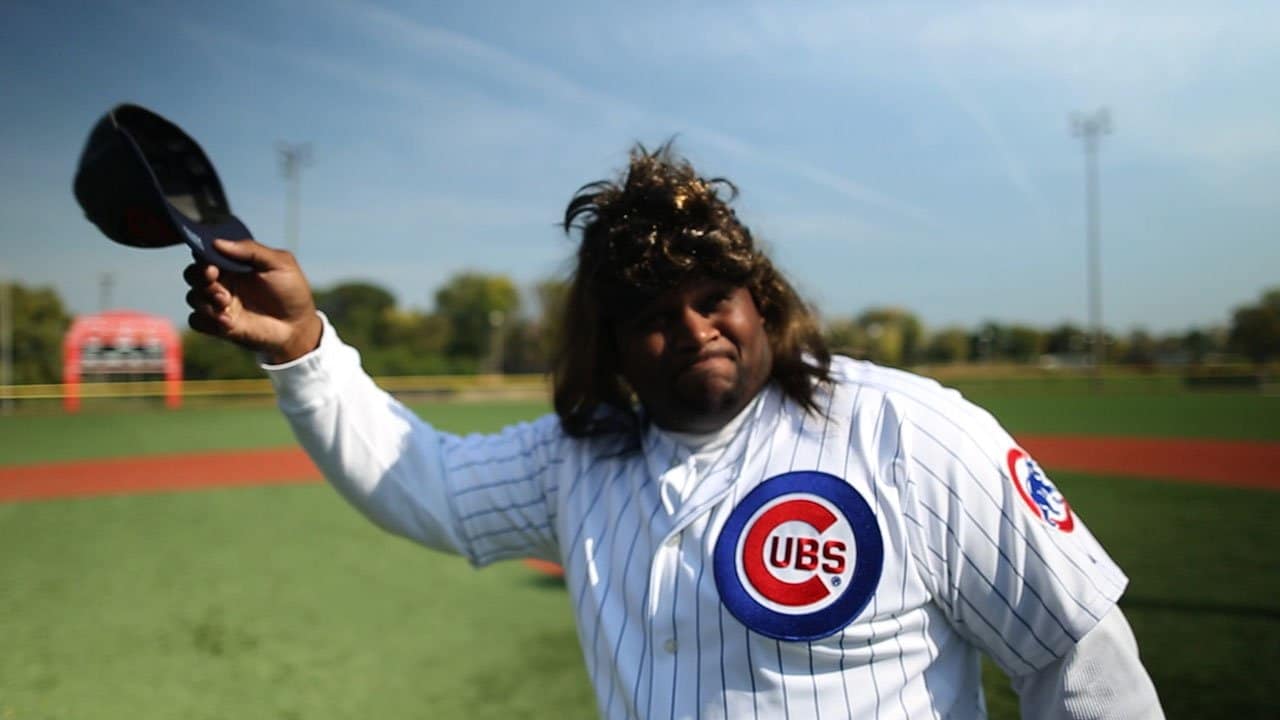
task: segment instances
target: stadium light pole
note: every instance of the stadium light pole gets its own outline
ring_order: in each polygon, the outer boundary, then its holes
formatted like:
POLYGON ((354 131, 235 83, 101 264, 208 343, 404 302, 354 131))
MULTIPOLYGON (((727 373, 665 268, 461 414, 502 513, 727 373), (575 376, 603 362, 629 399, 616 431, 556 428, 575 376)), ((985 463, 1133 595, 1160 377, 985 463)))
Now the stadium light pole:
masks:
POLYGON ((287 183, 287 202, 285 232, 287 249, 296 255, 299 248, 299 214, 301 169, 311 163, 311 143, 293 144, 281 141, 276 145, 282 173, 287 183))
POLYGON ((503 367, 505 358, 504 335, 505 312, 496 309, 490 311, 489 316, 491 331, 490 344, 491 356, 489 361, 491 365, 491 373, 499 375, 503 374, 503 367))
POLYGON ((0 272, 0 387, 4 388, 4 396, 0 398, 0 414, 8 415, 12 413, 13 403, 9 396, 13 382, 13 338, 14 334, 13 321, 13 289, 14 283, 9 281, 0 272))
POLYGON ((112 301, 112 293, 115 283, 115 279, 113 273, 109 272, 102 272, 99 276, 99 312, 105 312, 111 309, 112 301))
POLYGON ((1087 273, 1089 315, 1092 332, 1092 384, 1095 391, 1100 390, 1102 385, 1102 364, 1104 360, 1105 338, 1102 322, 1100 229, 1100 216, 1097 159, 1100 137, 1111 132, 1109 109, 1102 108, 1091 114, 1073 113, 1071 117, 1072 133, 1083 140, 1086 161, 1087 273))

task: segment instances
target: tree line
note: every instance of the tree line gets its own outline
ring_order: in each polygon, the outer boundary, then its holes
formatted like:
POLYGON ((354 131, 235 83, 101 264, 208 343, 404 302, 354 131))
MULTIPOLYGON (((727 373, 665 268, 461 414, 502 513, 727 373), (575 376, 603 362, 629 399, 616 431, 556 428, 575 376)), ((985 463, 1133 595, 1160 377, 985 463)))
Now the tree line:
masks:
MULTIPOLYGON (((535 309, 524 308, 515 282, 503 275, 468 272, 455 275, 435 293, 433 311, 401 308, 391 292, 373 282, 349 281, 316 290, 316 301, 345 340, 360 350, 366 369, 373 375, 407 375, 546 372, 567 287, 562 280, 546 280, 534 287, 535 309)), ((1067 322, 1047 329, 989 321, 972 328, 953 326, 929 329, 908 309, 878 306, 855 315, 830 317, 824 327, 832 351, 896 367, 983 362, 1046 363, 1063 366, 1084 364, 1091 355, 1091 334, 1084 328, 1067 322)), ((1138 328, 1126 334, 1105 333, 1103 353, 1106 363, 1140 366, 1194 366, 1213 362, 1246 360, 1261 365, 1280 357, 1280 290, 1279 286, 1262 293, 1257 302, 1236 308, 1224 325, 1159 335, 1138 328)), ((62 340, 73 318, 53 288, 10 284, 7 288, 13 322, 13 383, 18 384, 61 382, 62 340)), ((182 334, 184 378, 219 379, 260 377, 262 373, 252 353, 186 329, 182 334)))

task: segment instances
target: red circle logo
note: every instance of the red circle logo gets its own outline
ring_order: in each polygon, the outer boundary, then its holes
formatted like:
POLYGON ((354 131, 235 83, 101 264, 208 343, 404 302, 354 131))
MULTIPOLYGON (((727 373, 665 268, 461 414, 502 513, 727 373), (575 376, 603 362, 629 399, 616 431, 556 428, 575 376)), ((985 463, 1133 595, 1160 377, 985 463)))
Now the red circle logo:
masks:
POLYGON ((822 497, 805 493, 786 494, 760 507, 746 523, 737 554, 739 576, 744 588, 757 602, 775 612, 786 614, 810 613, 824 608, 836 601, 847 587, 854 569, 856 543, 852 527, 838 507, 822 497))
POLYGON ((827 637, 845 627, 864 610, 877 589, 883 567, 884 549, 878 521, 868 502, 845 480, 824 472, 803 470, 792 471, 767 479, 749 492, 728 516, 714 547, 714 571, 717 590, 728 611, 750 630, 779 640, 800 641, 827 637))
POLYGON ((1012 448, 1007 455, 1007 464, 1012 482, 1027 506, 1047 524, 1063 532, 1071 532, 1074 527, 1074 519, 1070 506, 1065 497, 1051 481, 1036 462, 1021 448, 1012 448))

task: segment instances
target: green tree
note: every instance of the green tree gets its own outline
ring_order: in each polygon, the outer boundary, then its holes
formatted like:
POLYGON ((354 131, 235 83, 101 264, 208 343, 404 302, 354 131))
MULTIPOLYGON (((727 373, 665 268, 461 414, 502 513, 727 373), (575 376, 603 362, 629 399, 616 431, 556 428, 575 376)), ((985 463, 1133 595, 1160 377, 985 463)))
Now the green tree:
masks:
POLYGON ((1181 337, 1181 347, 1187 352, 1189 361, 1195 366, 1204 363, 1211 354, 1218 353, 1224 349, 1222 341, 1222 328, 1211 328, 1207 330, 1199 328, 1193 328, 1181 337))
POLYGON ((489 358, 497 333, 502 332, 507 324, 515 321, 519 308, 519 294, 514 283, 505 276, 470 272, 456 275, 436 293, 436 311, 449 321, 450 337, 445 350, 447 355, 453 358, 467 358, 483 362, 489 358))
POLYGON ((1264 292, 1258 304, 1240 307, 1234 311, 1229 334, 1229 345, 1231 349, 1244 355, 1254 362, 1260 365, 1273 358, 1280 357, 1280 286, 1264 292))
POLYGON ((917 363, 923 354, 923 327, 916 315, 904 309, 895 307, 870 308, 857 317, 856 323, 865 332, 869 359, 886 365, 903 366, 917 363))
POLYGON ((865 358, 867 354, 867 340, 865 331, 852 319, 845 318, 831 321, 826 325, 825 338, 831 352, 857 358, 865 358))
POLYGON ((460 368, 445 358, 444 351, 450 336, 448 321, 438 314, 426 314, 416 311, 391 308, 383 312, 375 334, 381 342, 363 353, 365 368, 373 375, 416 375, 449 373, 470 368, 460 368))
POLYGON ((1039 357, 1043 344, 1043 334, 1035 328, 1023 325, 1015 325, 1008 328, 1001 351, 1002 356, 1017 362, 1032 362, 1039 357))
POLYGON ((989 320, 983 324, 970 337, 972 356, 980 361, 1011 360, 1018 362, 1029 362, 1035 360, 1046 346, 1045 335, 1035 328, 1024 325, 1003 325, 989 320))
POLYGON ((367 282, 353 281, 339 284, 331 288, 316 290, 315 295, 316 306, 326 314, 345 342, 364 351, 371 351, 388 344, 388 315, 395 308, 396 300, 390 292, 380 286, 367 282))
POLYGON ((502 360, 502 373, 542 373, 549 371, 549 358, 546 333, 542 331, 538 323, 529 321, 522 318, 518 318, 505 326, 504 350, 502 360))
POLYGON ((1051 354, 1064 356, 1082 353, 1089 344, 1084 330, 1070 323, 1064 323, 1053 328, 1044 335, 1044 351, 1051 354))
POLYGON ((1130 333, 1125 344, 1124 353, 1119 357, 1122 363, 1148 367, 1155 364, 1158 348, 1157 341, 1149 332, 1141 328, 1137 328, 1130 333))
POLYGON ((1006 341, 1007 328, 992 321, 987 321, 978 327, 976 331, 970 335, 970 356, 981 362, 991 362, 1002 357, 1001 350, 1006 341))
POLYGON ((264 375, 257 358, 254 353, 229 342, 190 330, 186 330, 181 334, 183 378, 195 380, 256 378, 264 375))
POLYGON ((549 359, 553 354, 560 337, 561 327, 569 290, 569 281, 556 278, 542 280, 536 285, 535 292, 540 308, 540 315, 533 328, 538 332, 538 345, 543 356, 549 359))
POLYGON ((390 346, 406 348, 418 355, 441 355, 448 345, 451 335, 448 320, 439 314, 428 314, 411 310, 401 310, 393 308, 384 312, 379 324, 379 334, 383 343, 390 346))
POLYGON ((62 381, 62 343, 72 319, 55 290, 48 287, 31 288, 12 282, 0 292, 8 291, 11 307, 13 351, 12 382, 16 384, 55 383, 62 381))
POLYGON ((958 327, 950 327, 934 333, 927 344, 924 355, 926 360, 933 363, 955 363, 964 362, 969 359, 970 345, 968 330, 958 327))

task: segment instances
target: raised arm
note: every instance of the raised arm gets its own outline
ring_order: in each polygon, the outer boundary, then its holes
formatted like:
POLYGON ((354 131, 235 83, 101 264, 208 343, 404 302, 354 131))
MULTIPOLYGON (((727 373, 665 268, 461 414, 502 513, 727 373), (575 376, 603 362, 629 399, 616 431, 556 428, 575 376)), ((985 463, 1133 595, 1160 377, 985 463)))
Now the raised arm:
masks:
POLYGON ((565 438, 552 418, 511 427, 498 434, 463 438, 438 431, 385 392, 362 369, 358 351, 344 344, 316 307, 303 272, 290 254, 248 240, 218 248, 254 268, 250 273, 230 273, 200 262, 186 268, 191 328, 258 351, 277 393, 279 404, 299 441, 330 482, 351 504, 384 529, 436 549, 463 554, 479 565, 504 557, 534 556, 558 561, 554 506, 559 479, 571 466, 572 442, 565 438))

